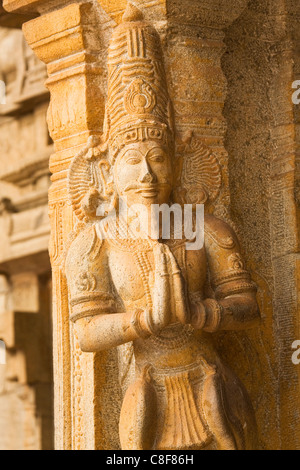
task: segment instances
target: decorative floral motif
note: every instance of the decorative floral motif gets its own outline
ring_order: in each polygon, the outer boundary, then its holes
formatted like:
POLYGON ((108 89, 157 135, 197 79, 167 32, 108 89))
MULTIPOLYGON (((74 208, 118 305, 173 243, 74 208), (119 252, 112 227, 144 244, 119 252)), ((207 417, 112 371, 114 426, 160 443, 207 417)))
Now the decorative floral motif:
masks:
POLYGON ((177 145, 178 173, 178 186, 174 194, 176 202, 183 204, 202 204, 214 202, 219 194, 221 186, 221 171, 219 163, 217 159, 210 149, 203 144, 199 139, 192 135, 177 145))
POLYGON ((96 284, 96 280, 94 276, 90 273, 86 272, 81 272, 83 273, 80 273, 76 281, 76 286, 79 291, 82 292, 92 291, 95 290, 96 284))
POLYGON ((151 86, 142 79, 138 78, 131 83, 126 92, 124 99, 124 105, 126 110, 129 114, 136 115, 143 115, 151 112, 154 108, 156 104, 156 99, 155 94, 151 86))
POLYGON ((245 264, 240 254, 239 253, 235 253, 231 255, 230 255, 228 259, 230 269, 235 270, 244 270, 245 268, 245 264))

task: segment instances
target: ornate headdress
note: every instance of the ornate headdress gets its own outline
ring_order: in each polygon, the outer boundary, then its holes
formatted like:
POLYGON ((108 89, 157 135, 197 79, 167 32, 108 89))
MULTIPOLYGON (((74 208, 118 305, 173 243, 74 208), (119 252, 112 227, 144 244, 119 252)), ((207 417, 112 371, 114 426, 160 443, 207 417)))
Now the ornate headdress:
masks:
POLYGON ((163 61, 163 56, 159 36, 155 29, 145 21, 142 12, 129 3, 123 17, 123 21, 115 30, 112 37, 108 55, 108 96, 105 121, 105 139, 109 144, 111 161, 113 162, 119 150, 126 145, 135 142, 149 139, 159 141, 169 146, 173 144, 173 128, 171 116, 171 104, 168 91, 163 61))
MULTIPOLYGON (((145 22, 142 12, 129 2, 122 22, 113 32, 108 55, 108 93, 102 138, 91 136, 86 147, 73 159, 68 176, 68 191, 71 204, 78 220, 85 222, 97 219, 96 213, 99 206, 110 201, 113 207, 114 193, 111 168, 119 151, 126 145, 147 140, 157 141, 168 147, 169 152, 174 150, 174 131, 172 107, 167 85, 160 38, 156 30, 149 24, 145 22), (109 158, 106 152, 109 148, 109 158)), ((217 158, 196 138, 192 137, 177 146, 176 167, 178 171, 177 189, 174 193, 174 202, 195 204, 199 203, 212 202, 217 198, 221 185, 221 173, 217 158)))

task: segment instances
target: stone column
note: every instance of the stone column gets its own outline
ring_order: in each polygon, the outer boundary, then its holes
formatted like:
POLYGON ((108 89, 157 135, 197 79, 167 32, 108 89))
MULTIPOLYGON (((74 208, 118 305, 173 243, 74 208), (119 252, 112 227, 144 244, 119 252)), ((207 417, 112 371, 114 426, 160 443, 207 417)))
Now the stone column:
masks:
MULTIPOLYGON (((68 295, 64 272, 64 257, 75 223, 67 197, 67 173, 71 160, 87 141, 88 136, 101 133, 105 99, 106 65, 106 51, 111 31, 119 21, 126 6, 126 0, 101 0, 83 3, 70 1, 18 0, 5 0, 4 5, 7 11, 21 13, 40 13, 39 17, 24 24, 24 33, 28 42, 40 59, 47 64, 48 76, 47 85, 51 94, 51 101, 48 117, 49 130, 55 143, 55 154, 51 157, 52 185, 49 195, 49 202, 52 231, 50 249, 53 273, 53 315, 55 390, 56 449, 103 449, 116 448, 118 444, 116 421, 118 402, 116 375, 117 362, 112 354, 90 355, 81 353, 70 327, 68 311, 68 295)), ((154 24, 162 36, 170 89, 175 108, 177 131, 182 136, 191 131, 200 136, 219 158, 222 167, 223 179, 222 191, 215 212, 224 218, 229 218, 230 194, 227 174, 228 158, 224 142, 227 125, 223 113, 227 84, 222 68, 221 58, 225 51, 224 32, 242 13, 247 4, 247 0, 206 0, 202 1, 188 0, 134 0, 134 4, 142 9, 147 19, 154 24)), ((272 331, 266 331, 267 344, 257 350, 264 355, 263 364, 269 362, 268 355, 274 347, 272 331)), ((229 360, 234 361, 237 350, 229 344, 222 346, 220 338, 220 348, 227 348, 229 360)), ((243 357, 240 366, 247 383, 248 369, 248 357, 243 357)), ((274 392, 278 383, 268 374, 270 390, 274 392)), ((240 341, 240 350, 252 352, 240 341)), ((264 290, 264 280, 257 278, 259 285, 264 290)), ((260 430, 264 428, 261 417, 260 430)))
POLYGON ((255 363, 256 376, 252 387, 257 405, 257 415, 263 448, 299 449, 300 432, 299 421, 299 366, 292 363, 292 343, 300 338, 299 325, 299 115, 300 106, 292 103, 292 83, 300 78, 299 29, 300 7, 299 2, 283 1, 256 0, 251 2, 241 16, 226 32, 227 53, 223 60, 223 69, 228 81, 229 89, 224 114, 228 122, 227 145, 230 157, 231 206, 239 226, 241 239, 248 253, 254 279, 260 287, 262 319, 261 334, 254 339, 258 355, 249 352, 250 371, 255 363))

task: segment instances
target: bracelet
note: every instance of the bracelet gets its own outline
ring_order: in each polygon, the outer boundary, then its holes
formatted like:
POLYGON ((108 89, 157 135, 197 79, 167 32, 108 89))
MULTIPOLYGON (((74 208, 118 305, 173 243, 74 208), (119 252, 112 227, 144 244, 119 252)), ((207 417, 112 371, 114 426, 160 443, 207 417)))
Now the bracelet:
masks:
POLYGON ((151 335, 155 335, 157 334, 157 330, 156 332, 155 329, 153 325, 152 316, 152 311, 150 308, 146 308, 144 311, 144 317, 146 325, 147 330, 150 336, 151 335))
MULTIPOLYGON (((145 312, 141 309, 135 309, 132 316, 130 322, 134 330, 138 336, 139 337, 144 339, 148 338, 151 334, 151 330, 145 330, 142 326, 140 316, 145 312)), ((147 322, 147 327, 148 325, 148 320, 147 322)))
POLYGON ((212 333, 216 332, 219 329, 222 318, 223 308, 216 300, 212 299, 207 299, 203 301, 203 303, 207 312, 206 321, 204 328, 205 331, 212 333))
POLYGON ((207 312, 205 307, 203 303, 201 302, 192 302, 192 306, 195 310, 196 311, 193 315, 193 317, 196 316, 198 321, 199 317, 200 317, 202 321, 201 322, 199 325, 198 322, 196 327, 198 331, 204 328, 206 324, 207 320, 207 312), (203 314, 204 312, 204 316, 203 314))

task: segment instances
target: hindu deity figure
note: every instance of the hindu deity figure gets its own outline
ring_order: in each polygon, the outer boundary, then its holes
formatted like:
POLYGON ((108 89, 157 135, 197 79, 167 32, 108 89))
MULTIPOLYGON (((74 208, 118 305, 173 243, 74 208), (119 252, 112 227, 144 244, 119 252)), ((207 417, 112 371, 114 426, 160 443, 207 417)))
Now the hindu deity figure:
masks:
MULTIPOLYGON (((120 382, 124 390, 119 429, 121 445, 123 450, 148 450, 215 449, 226 450, 253 449, 256 444, 256 428, 253 410, 246 391, 238 379, 222 361, 214 348, 212 338, 216 331, 244 329, 254 326, 260 317, 256 299, 256 288, 245 268, 236 235, 230 226, 212 215, 205 215, 205 243, 201 249, 186 250, 186 239, 163 239, 159 229, 157 238, 144 233, 143 226, 131 236, 129 224, 115 209, 123 198, 129 207, 140 203, 150 213, 152 206, 193 200, 198 182, 188 191, 176 191, 175 165, 176 159, 174 127, 159 35, 155 29, 145 21, 140 11, 129 5, 122 22, 114 31, 108 55, 108 94, 103 137, 91 139, 87 147, 73 159, 69 174, 70 199, 79 222, 77 232, 67 254, 66 267, 71 315, 82 352, 96 352, 119 347, 120 382), (99 207, 105 207, 105 213, 99 214, 99 207), (118 216, 110 218, 110 210, 118 216)), ((202 181, 202 198, 209 199, 216 189, 213 184, 219 184, 216 159, 202 149, 201 144, 195 144, 187 150, 185 179, 190 162, 198 161, 198 169, 205 171, 195 181, 202 181)))

